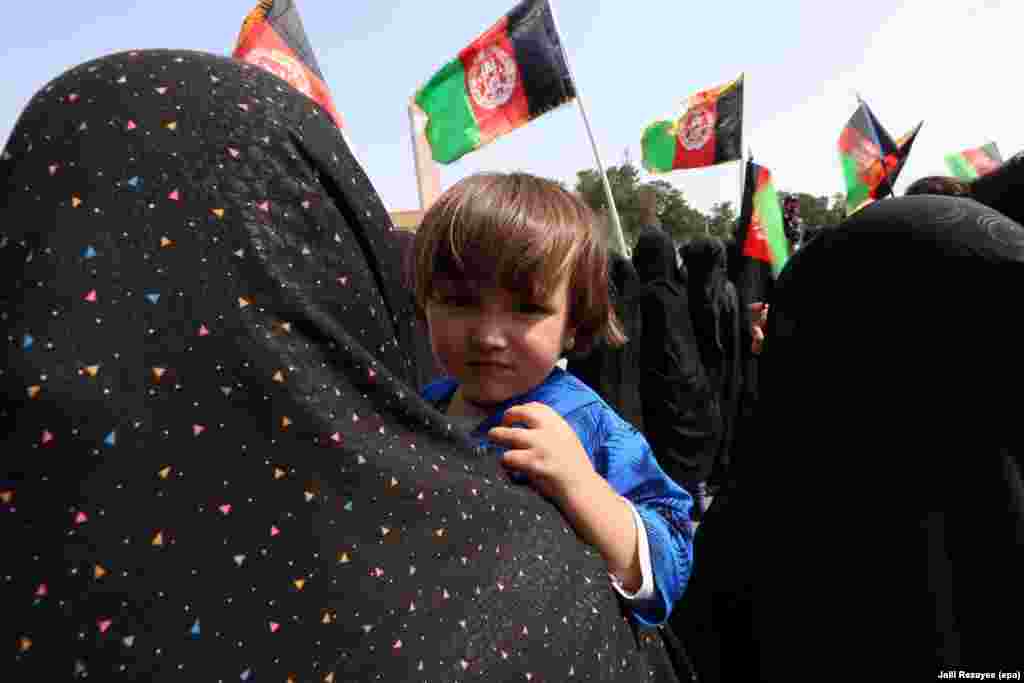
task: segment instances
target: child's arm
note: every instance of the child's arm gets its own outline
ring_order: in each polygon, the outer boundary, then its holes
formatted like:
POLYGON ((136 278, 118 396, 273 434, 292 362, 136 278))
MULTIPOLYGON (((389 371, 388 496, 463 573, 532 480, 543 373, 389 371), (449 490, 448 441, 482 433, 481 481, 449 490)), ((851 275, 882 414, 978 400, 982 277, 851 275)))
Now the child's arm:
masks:
POLYGON ((534 487, 557 504, 579 535, 600 552, 625 591, 635 593, 642 585, 642 573, 638 549, 638 533, 631 504, 621 496, 597 473, 572 427, 549 406, 539 403, 531 403, 510 408, 505 412, 501 426, 491 429, 487 436, 494 441, 508 447, 502 461, 505 466, 526 474, 534 487), (526 428, 511 427, 517 423, 525 424, 526 428))

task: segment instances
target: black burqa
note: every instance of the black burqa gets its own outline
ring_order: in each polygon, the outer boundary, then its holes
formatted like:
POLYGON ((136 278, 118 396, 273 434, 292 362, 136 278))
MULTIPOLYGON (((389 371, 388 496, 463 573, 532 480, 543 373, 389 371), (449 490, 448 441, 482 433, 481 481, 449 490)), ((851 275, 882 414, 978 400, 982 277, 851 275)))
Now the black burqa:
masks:
POLYGON ((3 468, 0 486, 0 531, 5 543, 0 598, 7 643, 2 680, 182 681, 525 680, 654 680, 672 675, 659 638, 630 627, 613 595, 601 557, 578 542, 555 508, 528 488, 509 485, 493 457, 474 455, 443 416, 422 402, 410 384, 414 380, 411 299, 402 295, 400 255, 384 208, 325 111, 270 74, 226 59, 185 51, 138 51, 83 63, 49 84, 27 105, 0 160, 0 320, 7 349, 0 371, 3 468))
POLYGON ((727 253, 725 244, 719 238, 698 236, 684 246, 681 251, 689 277, 687 290, 690 311, 703 365, 707 374, 719 406, 722 420, 717 453, 711 478, 719 483, 727 479, 736 427, 739 414, 743 356, 739 304, 735 288, 727 277, 727 253))
POLYGON ((972 181, 970 185, 970 196, 976 200, 1001 212, 1019 223, 1024 224, 1024 153, 1017 153, 993 171, 972 181))
POLYGON ((974 201, 930 195, 880 201, 814 240, 791 259, 776 285, 762 361, 762 388, 756 458, 739 453, 735 489, 716 499, 697 535, 695 572, 678 612, 688 647, 704 682, 821 680, 822 672, 840 666, 858 673, 883 670, 886 680, 935 680, 940 672, 1019 670, 1024 661, 1019 628, 1001 616, 1024 614, 1024 455, 1015 391, 1024 380, 1019 358, 1018 297, 1024 282, 1024 228, 974 201))
POLYGON ((692 325, 688 300, 677 273, 675 248, 670 237, 660 229, 645 229, 638 238, 632 258, 640 283, 633 296, 638 313, 640 333, 632 342, 640 367, 640 389, 643 411, 644 432, 662 468, 679 483, 688 486, 708 479, 714 459, 716 433, 719 428, 718 407, 699 356, 699 350, 692 325))
POLYGON ((637 276, 632 264, 627 258, 612 251, 609 255, 609 289, 616 312, 628 339, 624 346, 614 349, 602 341, 597 343, 587 354, 572 354, 568 357, 567 370, 593 389, 621 416, 643 433, 643 409, 640 391, 639 360, 636 356, 634 339, 639 333, 636 307, 632 303, 631 295, 638 284, 637 276))

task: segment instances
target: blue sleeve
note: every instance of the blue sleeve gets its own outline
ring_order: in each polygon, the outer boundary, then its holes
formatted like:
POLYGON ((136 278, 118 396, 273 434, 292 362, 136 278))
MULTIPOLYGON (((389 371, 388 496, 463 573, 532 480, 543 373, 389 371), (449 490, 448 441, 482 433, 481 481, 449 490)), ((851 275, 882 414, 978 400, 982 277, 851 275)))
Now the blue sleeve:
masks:
POLYGON ((614 490, 633 504, 643 520, 649 543, 656 594, 648 607, 634 607, 633 614, 640 623, 649 626, 659 625, 667 620, 673 607, 683 594, 691 574, 693 553, 690 511, 693 503, 690 495, 660 468, 646 439, 632 427, 612 414, 605 422, 606 428, 602 445, 595 453, 594 464, 599 473, 605 477, 614 490))

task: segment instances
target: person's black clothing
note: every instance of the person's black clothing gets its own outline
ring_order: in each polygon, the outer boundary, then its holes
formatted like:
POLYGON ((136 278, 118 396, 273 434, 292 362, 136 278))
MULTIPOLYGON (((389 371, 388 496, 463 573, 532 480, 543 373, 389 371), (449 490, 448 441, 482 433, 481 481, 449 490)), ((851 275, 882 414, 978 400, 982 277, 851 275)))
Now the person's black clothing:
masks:
POLYGON ((731 460, 731 450, 739 411, 743 356, 741 347, 740 314, 736 290, 727 277, 726 247, 722 241, 716 238, 700 236, 688 243, 683 250, 684 263, 690 275, 688 289, 689 306, 702 362, 719 406, 722 419, 712 478, 719 482, 725 479, 731 460))
POLYGON ((1024 613, 1024 460, 1015 390, 1024 380, 1015 315, 1024 278, 1024 229, 1008 218, 971 200, 934 196, 916 196, 878 202, 820 236, 795 255, 780 276, 774 294, 763 355, 759 429, 736 460, 736 484, 714 502, 696 536, 695 572, 675 620, 703 682, 821 680, 822 671, 848 666, 857 672, 881 667, 888 680, 929 680, 948 670, 989 671, 1021 669, 1020 633, 999 616, 1024 613))
POLYGON ((638 312, 640 331, 634 351, 641 365, 640 390, 643 407, 644 432, 663 469, 678 482, 688 487, 706 480, 713 465, 719 413, 708 379, 700 360, 699 350, 691 322, 688 300, 677 275, 675 248, 669 236, 659 229, 649 229, 639 235, 632 259, 640 281, 633 299, 638 312))
POLYGON ((326 112, 273 75, 227 59, 186 51, 138 51, 111 56, 75 67, 41 90, 23 112, 0 159, 0 325, 7 349, 0 369, 2 457, 0 535, 4 540, 0 604, 9 647, 0 666, 3 681, 253 681, 672 680, 671 665, 657 633, 639 631, 625 620, 598 553, 579 542, 554 507, 529 488, 511 485, 492 453, 475 453, 448 420, 418 397, 410 336, 415 320, 402 288, 399 252, 386 211, 326 112))
POLYGON ((997 210, 1019 223, 1024 223, 1024 151, 1010 158, 993 171, 972 181, 970 185, 970 197, 997 210))

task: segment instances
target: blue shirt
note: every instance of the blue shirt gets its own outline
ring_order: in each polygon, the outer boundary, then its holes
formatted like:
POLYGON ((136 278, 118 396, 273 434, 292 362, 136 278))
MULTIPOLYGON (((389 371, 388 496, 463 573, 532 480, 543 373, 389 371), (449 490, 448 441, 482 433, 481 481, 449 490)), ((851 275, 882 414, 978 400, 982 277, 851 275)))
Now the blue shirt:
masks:
MULTIPOLYGON (((689 523, 692 500, 688 493, 663 472, 644 436, 619 416, 590 387, 557 366, 541 384, 524 394, 505 401, 470 433, 480 445, 495 446, 487 440, 486 434, 491 428, 499 425, 506 410, 512 406, 532 402, 547 404, 572 426, 595 469, 618 493, 631 502, 643 520, 650 550, 654 577, 654 599, 646 606, 633 608, 634 617, 641 623, 650 626, 664 623, 686 587, 691 572, 693 551, 691 528, 689 523)), ((449 400, 459 386, 456 380, 446 378, 434 382, 423 388, 422 397, 434 404, 449 400)))

